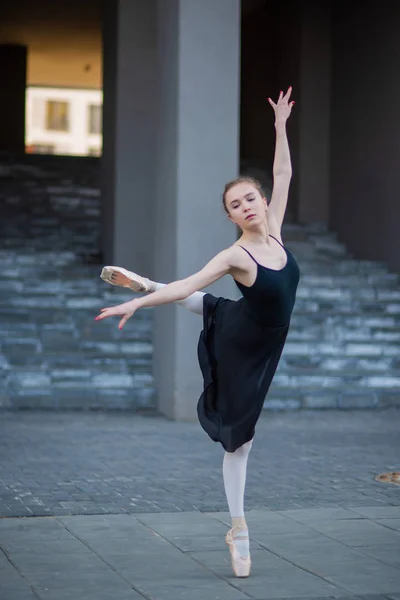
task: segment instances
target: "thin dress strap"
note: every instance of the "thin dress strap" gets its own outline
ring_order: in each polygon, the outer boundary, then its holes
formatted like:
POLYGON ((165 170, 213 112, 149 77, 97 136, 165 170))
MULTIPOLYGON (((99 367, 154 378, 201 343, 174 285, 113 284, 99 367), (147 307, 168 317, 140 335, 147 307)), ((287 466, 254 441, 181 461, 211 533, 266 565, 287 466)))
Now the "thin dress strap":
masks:
POLYGON ((247 249, 240 245, 237 245, 240 247, 247 252, 247 253, 253 260, 257 265, 259 264, 249 251, 247 249))
POLYGON ((280 242, 279 241, 279 240, 270 234, 269 235, 269 236, 276 240, 281 246, 285 249, 284 245, 280 242))

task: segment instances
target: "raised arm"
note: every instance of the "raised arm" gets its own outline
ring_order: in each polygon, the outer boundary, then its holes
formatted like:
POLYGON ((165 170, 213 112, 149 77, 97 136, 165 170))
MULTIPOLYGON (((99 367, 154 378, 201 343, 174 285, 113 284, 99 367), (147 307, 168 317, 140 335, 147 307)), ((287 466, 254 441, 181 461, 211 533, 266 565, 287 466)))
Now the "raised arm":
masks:
POLYGON ((281 91, 276 105, 270 98, 268 99, 275 112, 275 120, 276 138, 275 153, 273 167, 273 187, 270 205, 268 211, 275 221, 280 230, 282 225, 287 205, 288 195, 292 172, 290 153, 286 130, 286 122, 291 112, 294 102, 289 102, 292 89, 290 86, 285 96, 281 91))
POLYGON ((184 299, 196 291, 200 290, 210 285, 230 272, 233 266, 237 249, 232 246, 218 254, 212 259, 198 272, 184 279, 175 281, 167 285, 161 289, 146 296, 140 298, 136 298, 130 301, 117 306, 102 309, 96 320, 101 320, 108 317, 118 315, 123 317, 120 322, 119 327, 121 330, 125 323, 139 308, 150 307, 179 301, 184 299))

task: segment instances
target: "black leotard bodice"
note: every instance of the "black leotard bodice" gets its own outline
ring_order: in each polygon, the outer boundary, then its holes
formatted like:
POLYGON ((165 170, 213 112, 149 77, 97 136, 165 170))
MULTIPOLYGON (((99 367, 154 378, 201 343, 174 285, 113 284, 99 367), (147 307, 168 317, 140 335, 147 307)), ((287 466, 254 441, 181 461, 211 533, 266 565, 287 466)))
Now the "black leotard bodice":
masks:
POLYGON ((261 323, 269 327, 279 327, 289 323, 295 301, 296 292, 300 277, 300 271, 297 263, 290 251, 285 248, 276 238, 274 238, 284 249, 287 255, 287 260, 286 264, 282 269, 276 270, 260 265, 250 253, 245 248, 241 246, 257 264, 257 274, 255 282, 252 286, 246 286, 234 280, 244 298, 253 317, 261 323))

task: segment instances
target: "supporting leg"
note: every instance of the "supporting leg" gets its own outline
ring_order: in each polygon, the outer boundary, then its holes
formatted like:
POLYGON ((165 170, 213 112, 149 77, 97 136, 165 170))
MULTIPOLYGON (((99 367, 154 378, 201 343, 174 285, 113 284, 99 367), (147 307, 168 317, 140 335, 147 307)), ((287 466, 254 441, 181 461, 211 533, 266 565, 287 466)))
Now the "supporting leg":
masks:
POLYGON ((232 453, 225 452, 223 463, 223 473, 224 485, 230 514, 232 521, 232 532, 233 542, 240 556, 244 558, 249 557, 249 546, 248 531, 244 513, 244 498, 246 479, 248 458, 253 442, 251 440, 232 453))

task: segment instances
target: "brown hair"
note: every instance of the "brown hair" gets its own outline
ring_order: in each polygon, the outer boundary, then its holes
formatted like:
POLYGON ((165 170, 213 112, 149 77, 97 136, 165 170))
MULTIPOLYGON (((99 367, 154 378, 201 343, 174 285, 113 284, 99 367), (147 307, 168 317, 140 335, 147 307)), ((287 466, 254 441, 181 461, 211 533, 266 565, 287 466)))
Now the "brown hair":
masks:
POLYGON ((222 195, 222 199, 225 211, 229 214, 226 204, 226 195, 228 191, 238 184, 243 183, 248 183, 254 186, 260 193, 263 198, 265 195, 263 188, 260 182, 256 179, 250 176, 240 176, 226 184, 222 195))

